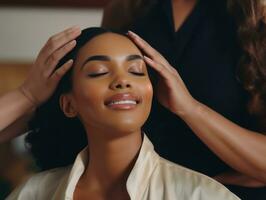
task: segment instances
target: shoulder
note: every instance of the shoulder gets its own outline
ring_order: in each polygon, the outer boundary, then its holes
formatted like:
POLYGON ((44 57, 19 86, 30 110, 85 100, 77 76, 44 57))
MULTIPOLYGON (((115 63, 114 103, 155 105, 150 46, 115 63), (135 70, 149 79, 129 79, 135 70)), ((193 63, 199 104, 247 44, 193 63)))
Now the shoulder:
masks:
POLYGON ((49 196, 53 194, 58 186, 66 176, 69 173, 70 169, 69 167, 66 167, 62 168, 57 168, 46 171, 36 174, 31 177, 23 184, 12 192, 10 196, 6 199, 9 200, 18 200, 45 199, 49 199, 49 196))
POLYGON ((239 200, 239 198, 231 192, 224 186, 218 182, 211 178, 205 175, 195 171, 179 165, 160 157, 159 164, 157 169, 157 173, 162 174, 162 179, 168 183, 170 182, 173 190, 177 190, 181 192, 181 196, 185 199, 189 198, 195 200, 201 199, 210 200, 225 200, 223 199, 232 200, 239 200))

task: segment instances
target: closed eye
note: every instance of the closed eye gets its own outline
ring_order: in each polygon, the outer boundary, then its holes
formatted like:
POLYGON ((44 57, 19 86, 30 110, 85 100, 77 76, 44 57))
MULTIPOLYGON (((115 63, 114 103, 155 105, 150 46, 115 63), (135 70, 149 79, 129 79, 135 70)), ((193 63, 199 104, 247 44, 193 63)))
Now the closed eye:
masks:
POLYGON ((109 72, 104 72, 102 73, 94 73, 88 74, 88 76, 93 78, 97 77, 102 76, 108 73, 109 72))
POLYGON ((130 72, 131 74, 139 76, 145 76, 146 74, 142 72, 130 72))

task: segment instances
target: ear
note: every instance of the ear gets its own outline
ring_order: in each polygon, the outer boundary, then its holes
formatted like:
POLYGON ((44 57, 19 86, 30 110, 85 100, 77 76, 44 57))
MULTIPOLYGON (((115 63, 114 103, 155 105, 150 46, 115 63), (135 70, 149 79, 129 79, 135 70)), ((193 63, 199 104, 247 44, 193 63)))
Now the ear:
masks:
POLYGON ((70 94, 62 94, 59 101, 61 110, 63 111, 66 117, 73 118, 77 116, 77 112, 74 105, 73 100, 74 99, 72 99, 70 94))

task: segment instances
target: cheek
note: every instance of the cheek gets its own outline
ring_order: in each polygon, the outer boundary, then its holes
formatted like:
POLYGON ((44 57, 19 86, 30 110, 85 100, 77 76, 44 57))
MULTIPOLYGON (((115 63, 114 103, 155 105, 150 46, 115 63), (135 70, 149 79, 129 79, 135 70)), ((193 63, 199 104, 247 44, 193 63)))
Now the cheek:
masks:
POLYGON ((142 110, 142 114, 139 116, 142 116, 145 121, 149 115, 151 110, 153 94, 153 88, 150 82, 149 81, 145 81, 139 88, 140 93, 141 91, 142 100, 142 104, 141 108, 142 110))
POLYGON ((84 81, 75 87, 75 95, 76 107, 81 117, 85 117, 87 118, 91 115, 95 115, 96 111, 102 108, 104 104, 103 103, 103 98, 105 93, 105 89, 101 85, 101 83, 94 84, 89 82, 84 81))
POLYGON ((143 96, 144 100, 143 98, 145 104, 150 107, 151 105, 152 100, 153 96, 153 88, 150 82, 147 82, 143 84, 141 88, 141 89, 143 96))

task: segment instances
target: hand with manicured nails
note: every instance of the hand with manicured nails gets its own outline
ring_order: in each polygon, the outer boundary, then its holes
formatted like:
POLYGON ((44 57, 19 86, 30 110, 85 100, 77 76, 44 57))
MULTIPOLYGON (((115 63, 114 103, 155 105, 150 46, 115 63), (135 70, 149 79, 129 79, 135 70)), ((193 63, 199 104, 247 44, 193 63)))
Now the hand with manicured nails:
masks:
POLYGON ((143 53, 148 56, 144 56, 144 61, 151 67, 158 72, 159 78, 158 84, 156 89, 157 96, 160 103, 168 109, 174 113, 180 116, 184 115, 192 109, 196 103, 195 99, 191 96, 179 74, 168 62, 161 54, 149 45, 149 44, 136 34, 130 31, 129 30, 128 35, 132 40, 139 48, 143 50, 143 53))
POLYGON ((35 62, 31 68, 27 78, 26 79, 19 89, 31 102, 36 107, 47 100, 51 96, 55 90, 60 80, 63 76, 71 67, 73 63, 73 59, 68 61, 57 69, 55 70, 56 67, 61 58, 65 56, 69 51, 75 47, 76 43, 75 39, 81 32, 80 27, 72 27, 51 37, 44 46, 39 53, 35 62))

